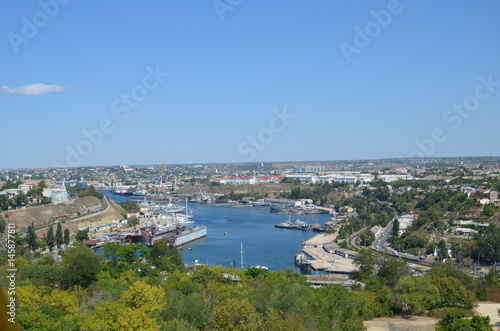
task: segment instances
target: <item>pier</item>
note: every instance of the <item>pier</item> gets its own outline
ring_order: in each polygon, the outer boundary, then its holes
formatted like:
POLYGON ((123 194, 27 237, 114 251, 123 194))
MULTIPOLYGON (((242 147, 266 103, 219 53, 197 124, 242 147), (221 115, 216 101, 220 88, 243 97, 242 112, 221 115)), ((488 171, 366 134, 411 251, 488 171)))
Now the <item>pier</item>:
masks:
POLYGON ((303 243, 303 252, 313 259, 311 262, 311 268, 315 270, 322 270, 327 273, 349 274, 358 270, 357 266, 353 264, 353 259, 329 252, 325 249, 324 245, 332 243, 337 235, 335 234, 319 234, 303 243))
POLYGON ((311 268, 315 270, 323 270, 329 273, 344 273, 349 274, 353 272, 358 270, 357 266, 352 263, 353 261, 352 259, 343 257, 338 255, 326 252, 323 247, 319 247, 315 248, 304 248, 303 251, 309 256, 313 259, 311 263, 311 268))
POLYGON ((337 237, 339 233, 335 233, 333 234, 319 234, 306 241, 302 243, 302 246, 307 247, 307 246, 322 245, 333 242, 337 237))

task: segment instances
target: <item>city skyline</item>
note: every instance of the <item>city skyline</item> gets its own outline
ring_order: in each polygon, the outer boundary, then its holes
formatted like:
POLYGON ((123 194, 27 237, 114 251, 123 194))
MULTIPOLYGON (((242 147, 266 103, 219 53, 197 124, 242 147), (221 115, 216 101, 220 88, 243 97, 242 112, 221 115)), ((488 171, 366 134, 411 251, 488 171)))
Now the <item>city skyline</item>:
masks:
POLYGON ((281 1, 273 2, 216 1, 193 5, 181 2, 108 3, 43 0, 35 3, 10 2, 2 6, 6 14, 0 22, 1 40, 0 67, 3 73, 0 88, 4 143, 0 148, 2 169, 155 164, 180 164, 246 162, 291 162, 382 159, 416 157, 468 157, 500 155, 495 135, 500 116, 500 70, 497 60, 500 52, 495 33, 500 27, 495 15, 500 8, 497 2, 450 2, 378 1, 354 4, 345 1, 332 3, 325 1, 311 5, 281 1))

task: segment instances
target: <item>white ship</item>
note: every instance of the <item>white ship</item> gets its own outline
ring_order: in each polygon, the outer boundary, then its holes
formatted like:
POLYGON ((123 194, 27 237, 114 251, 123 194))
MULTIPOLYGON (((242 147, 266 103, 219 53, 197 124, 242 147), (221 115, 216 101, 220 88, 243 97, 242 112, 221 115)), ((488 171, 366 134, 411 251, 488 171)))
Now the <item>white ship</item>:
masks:
POLYGON ((207 229, 205 225, 200 225, 202 226, 197 226, 191 229, 187 228, 183 231, 176 235, 173 242, 173 246, 175 247, 180 246, 193 241, 203 238, 207 236, 207 229))

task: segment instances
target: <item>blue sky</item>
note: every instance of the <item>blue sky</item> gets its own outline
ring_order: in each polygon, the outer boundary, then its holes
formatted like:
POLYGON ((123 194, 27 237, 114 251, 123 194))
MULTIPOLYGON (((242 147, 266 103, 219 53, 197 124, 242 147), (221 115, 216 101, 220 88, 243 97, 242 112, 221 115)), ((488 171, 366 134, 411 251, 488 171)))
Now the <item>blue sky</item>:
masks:
POLYGON ((500 121, 500 26, 498 1, 347 1, 224 0, 212 1, 99 1, 54 0, 28 1, 6 0, 0 6, 0 104, 3 142, 0 146, 0 168, 136 164, 334 160, 419 156, 469 156, 500 155, 498 128, 500 121))

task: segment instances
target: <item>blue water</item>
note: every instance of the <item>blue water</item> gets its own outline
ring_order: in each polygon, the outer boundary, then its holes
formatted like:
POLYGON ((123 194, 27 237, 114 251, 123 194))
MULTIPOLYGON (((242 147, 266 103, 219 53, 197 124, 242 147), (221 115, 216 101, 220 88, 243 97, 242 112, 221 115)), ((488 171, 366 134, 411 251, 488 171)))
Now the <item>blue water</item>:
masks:
POLYGON ((113 193, 109 190, 101 190, 99 191, 103 193, 103 195, 113 200, 114 202, 119 203, 125 202, 132 199, 136 201, 140 201, 140 198, 138 197, 127 196, 121 195, 117 195, 113 193))
MULTIPOLYGON (((268 267, 270 271, 291 268, 298 271, 294 263, 294 255, 300 251, 302 242, 308 240, 319 233, 315 232, 275 228, 274 225, 288 218, 289 216, 270 213, 269 209, 260 209, 253 207, 238 207, 214 205, 202 205, 189 203, 189 209, 193 211, 195 221, 194 225, 203 224, 207 226, 207 237, 185 245, 182 254, 185 263, 192 264, 195 260, 210 265, 221 265, 225 267, 231 267, 235 261, 236 267, 240 267, 240 259, 241 244, 243 244, 244 267, 261 265, 268 267)), ((310 223, 317 222, 321 224, 329 220, 329 215, 306 215, 305 220, 310 223)), ((304 215, 297 215, 291 219, 293 220, 299 217, 304 221, 304 215)))
MULTIPOLYGON (((220 265, 226 268, 232 267, 234 262, 237 268, 241 268, 241 244, 243 244, 243 257, 244 267, 255 266, 259 265, 268 267, 270 271, 281 270, 289 268, 299 272, 294 263, 294 255, 300 251, 302 242, 307 240, 318 234, 317 232, 275 228, 274 225, 288 218, 288 216, 272 213, 267 209, 260 209, 253 207, 237 207, 221 205, 213 205, 189 203, 189 210, 193 212, 195 223, 188 226, 207 225, 207 237, 184 245, 181 253, 185 264, 194 264, 196 259, 199 263, 211 265, 220 265)), ((325 214, 317 214, 313 215, 292 215, 292 220, 299 218, 309 223, 317 222, 321 224, 329 220, 329 216, 325 214)), ((130 197, 122 196, 117 196, 108 191, 103 193, 118 202, 122 202, 130 199, 130 197)))

